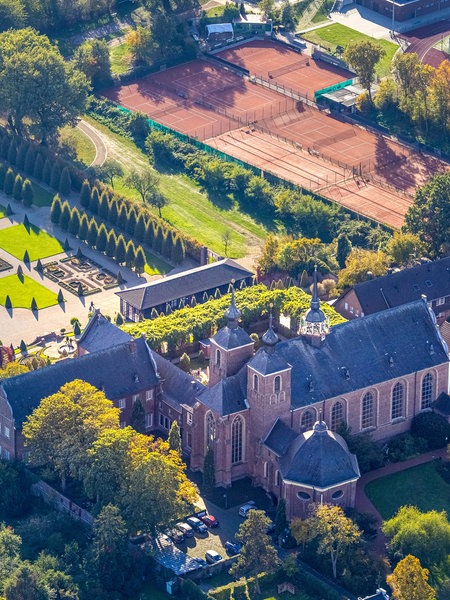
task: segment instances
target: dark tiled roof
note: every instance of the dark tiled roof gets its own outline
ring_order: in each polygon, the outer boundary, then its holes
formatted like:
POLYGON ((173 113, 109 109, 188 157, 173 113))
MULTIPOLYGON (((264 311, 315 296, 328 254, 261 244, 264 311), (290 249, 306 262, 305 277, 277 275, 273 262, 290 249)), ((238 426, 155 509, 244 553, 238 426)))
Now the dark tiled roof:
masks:
POLYGON ((436 261, 422 264, 354 285, 354 290, 365 316, 370 314, 407 303, 420 298, 422 294, 426 295, 428 300, 432 300, 450 295, 450 256, 436 261))
POLYGON ((246 369, 242 369, 239 373, 218 382, 213 386, 209 388, 205 388, 197 397, 204 404, 222 416, 239 412, 246 409, 247 405, 245 400, 247 383, 246 369))
POLYGON ((165 401, 179 411, 182 404, 187 405, 192 407, 196 401, 196 396, 204 390, 204 386, 190 375, 186 373, 169 361, 152 351, 151 352, 152 356, 155 363, 160 380, 161 388, 165 401))
POLYGON ((324 489, 359 478, 360 474, 355 456, 350 453, 345 442, 342 437, 328 430, 324 423, 316 423, 314 429, 299 435, 291 445, 288 454, 281 458, 280 462, 283 479, 289 481, 320 489, 324 489))
POLYGON ((450 415, 450 397, 446 392, 441 392, 437 399, 432 403, 433 408, 434 408, 438 411, 444 415, 450 415))
POLYGON ((240 327, 236 327, 232 328, 225 326, 217 332, 213 338, 217 345, 224 349, 229 350, 251 344, 254 342, 247 333, 240 327))
POLYGON ((78 345, 90 353, 105 349, 132 340, 133 338, 113 324, 106 318, 97 309, 85 328, 81 336, 78 341, 78 345))
POLYGON ((251 271, 247 270, 231 259, 226 259, 182 272, 139 286, 116 293, 119 297, 138 310, 144 310, 186 296, 190 296, 212 288, 216 288, 229 283, 233 280, 239 281, 253 275, 251 271))
POLYGON ((1 385, 12 408, 17 428, 20 428, 24 420, 39 404, 41 399, 57 392, 62 385, 76 379, 84 380, 99 389, 104 390, 106 397, 112 400, 157 386, 158 380, 154 364, 148 347, 144 338, 138 339, 79 357, 61 361, 49 366, 4 380, 1 385))
MULTIPOLYGON (((448 362, 447 350, 435 324, 435 318, 423 299, 369 316, 333 326, 320 347, 313 346, 302 336, 278 343, 273 354, 269 355, 261 348, 248 364, 260 372, 271 366, 273 360, 279 366, 291 365, 291 403, 293 408, 299 408, 400 377, 448 362)), ((240 385, 233 388, 242 404, 246 395, 247 365, 238 374, 240 385)), ((228 402, 235 408, 237 404, 235 399, 228 402)))
POLYGON ((272 428, 264 440, 264 444, 273 452, 280 457, 285 455, 294 439, 296 439, 299 435, 282 421, 277 418, 272 428))
POLYGON ((290 369, 290 366, 282 355, 278 354, 275 349, 274 353, 268 352, 264 347, 259 349, 253 357, 249 361, 248 365, 262 375, 267 375, 290 369))
POLYGON ((348 322, 333 327, 320 347, 315 347, 301 337, 279 343, 275 349, 292 367, 291 381, 292 389, 292 405, 296 408, 341 395, 444 363, 448 361, 447 351, 435 325, 434 317, 424 301, 420 300, 348 322))

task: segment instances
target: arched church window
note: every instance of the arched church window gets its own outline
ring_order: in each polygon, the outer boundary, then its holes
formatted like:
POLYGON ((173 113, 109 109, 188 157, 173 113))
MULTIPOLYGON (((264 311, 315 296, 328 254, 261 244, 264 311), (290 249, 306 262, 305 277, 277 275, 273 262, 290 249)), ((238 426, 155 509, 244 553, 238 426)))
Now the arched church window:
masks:
POLYGON ((313 410, 307 409, 303 414, 301 420, 301 426, 302 430, 306 431, 312 429, 314 423, 315 417, 313 410))
POLYGON ((216 362, 217 366, 220 366, 221 362, 221 354, 220 350, 216 350, 216 362))
POLYGON ((232 438, 231 442, 232 460, 232 465, 243 461, 243 453, 244 421, 241 416, 237 416, 234 420, 232 424, 232 438))
POLYGON ((331 412, 331 430, 336 431, 340 424, 344 422, 344 405, 342 401, 337 401, 333 406, 331 412))
POLYGON ((281 484, 281 477, 280 472, 278 469, 275 473, 275 484, 276 486, 280 486, 281 484))
POLYGON ((422 381, 421 400, 421 409, 423 410, 430 407, 431 405, 433 394, 433 377, 431 373, 425 375, 422 381))
POLYGON ((269 468, 268 461, 264 462, 263 474, 264 478, 268 478, 269 468))
POLYGON ((361 414, 361 428, 366 429, 375 425, 375 401, 374 396, 371 392, 367 392, 363 397, 362 401, 361 414))
POLYGON ((213 444, 215 437, 215 429, 216 427, 214 418, 210 411, 209 413, 208 411, 206 418, 206 443, 207 447, 211 446, 213 444))
POLYGON ((255 373, 253 376, 253 387, 254 391, 258 391, 259 387, 259 382, 258 377, 255 373))
POLYGON ((280 392, 281 388, 281 378, 280 376, 276 376, 274 380, 274 392, 275 394, 280 392))
POLYGON ((399 381, 394 387, 392 391, 391 408, 391 419, 393 420, 403 416, 404 396, 404 385, 399 381))

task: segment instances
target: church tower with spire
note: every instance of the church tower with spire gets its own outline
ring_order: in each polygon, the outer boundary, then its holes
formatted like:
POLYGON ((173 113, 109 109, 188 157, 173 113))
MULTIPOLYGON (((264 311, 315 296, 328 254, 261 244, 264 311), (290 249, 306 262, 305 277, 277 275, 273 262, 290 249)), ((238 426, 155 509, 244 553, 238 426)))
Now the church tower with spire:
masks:
POLYGON ((303 336, 310 341, 312 345, 319 346, 329 332, 330 330, 329 320, 320 307, 320 302, 318 294, 317 269, 317 265, 315 265, 314 271, 312 296, 310 304, 310 307, 302 319, 300 331, 303 336))
POLYGON ((239 325, 239 321, 241 314, 235 303, 234 287, 232 289, 230 305, 225 313, 227 325, 218 331, 215 336, 211 338, 211 346, 209 376, 209 386, 211 387, 221 380, 234 374, 253 356, 254 348, 254 342, 250 337, 239 325))
POLYGON ((289 425, 291 396, 291 366, 276 349, 280 340, 273 327, 272 308, 270 308, 269 327, 262 337, 262 346, 255 355, 247 364, 247 397, 251 412, 251 433, 253 450, 257 449, 277 418, 284 420, 289 425))

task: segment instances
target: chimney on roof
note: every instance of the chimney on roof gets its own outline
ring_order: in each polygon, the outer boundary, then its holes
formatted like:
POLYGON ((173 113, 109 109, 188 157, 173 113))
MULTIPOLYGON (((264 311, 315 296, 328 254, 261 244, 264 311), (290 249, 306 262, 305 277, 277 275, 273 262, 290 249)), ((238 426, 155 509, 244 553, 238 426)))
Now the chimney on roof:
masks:
POLYGON ((366 280, 372 280, 373 278, 373 273, 371 271, 367 271, 366 276, 366 280))

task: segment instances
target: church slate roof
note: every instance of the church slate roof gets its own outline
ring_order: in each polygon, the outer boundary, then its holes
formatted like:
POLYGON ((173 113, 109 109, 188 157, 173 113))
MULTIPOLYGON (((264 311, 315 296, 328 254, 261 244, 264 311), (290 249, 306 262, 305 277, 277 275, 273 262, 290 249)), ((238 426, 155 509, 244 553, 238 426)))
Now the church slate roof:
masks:
POLYGON ((274 360, 278 366, 291 365, 291 406, 295 409, 348 393, 436 366, 449 361, 447 348, 436 327, 434 315, 422 299, 414 302, 334 326, 319 347, 312 345, 302 336, 278 343, 270 356, 262 347, 237 374, 220 383, 224 391, 219 393, 215 386, 200 396, 200 400, 219 407, 223 414, 244 409, 247 392, 247 364, 260 366, 261 371, 274 360))
POLYGON ((394 379, 448 362, 448 351, 436 327, 435 318, 423 300, 420 300, 358 319, 334 326, 319 347, 315 347, 301 337, 279 343, 275 350, 292 366, 291 383, 292 404, 294 408, 301 407, 394 379))
POLYGON ((203 404, 216 412, 222 416, 242 411, 248 408, 246 400, 246 395, 247 382, 246 369, 241 369, 237 374, 220 381, 210 388, 206 388, 197 395, 198 400, 203 404))
POLYGON ((290 364, 286 361, 284 357, 276 352, 270 353, 263 347, 259 349, 256 353, 250 360, 248 364, 254 370, 263 375, 268 375, 286 370, 291 368, 290 364))
POLYGON ((292 429, 281 420, 277 419, 264 441, 265 446, 266 446, 279 457, 283 456, 287 453, 292 441, 300 435, 292 429))
POLYGON ((217 288, 229 283, 233 280, 239 281, 254 276, 252 272, 242 267, 231 259, 226 259, 168 276, 161 279, 115 293, 122 299, 137 310, 146 310, 158 305, 187 296, 191 296, 206 290, 217 288))
POLYGON ((428 262, 409 268, 359 283, 354 286, 354 290, 365 316, 370 314, 407 303, 420 298, 422 294, 426 295, 429 301, 450 295, 450 256, 432 262, 428 262))
POLYGON ((84 329, 82 334, 78 340, 78 345, 90 353, 120 344, 132 340, 132 336, 123 331, 113 324, 105 317, 97 309, 84 329))
POLYGON ((201 383, 172 363, 159 355, 155 352, 151 351, 152 356, 155 363, 160 381, 161 390, 165 401, 179 412, 181 405, 186 405, 192 407, 196 401, 196 396, 206 388, 201 383))
POLYGON ((158 379, 150 351, 144 337, 76 358, 63 360, 44 368, 39 369, 4 380, 0 385, 13 411, 16 427, 20 428, 28 415, 38 406, 42 398, 56 393, 63 384, 78 379, 84 380, 100 390, 104 390, 106 397, 112 400, 152 388, 158 384, 158 379))
POLYGON ((346 444, 341 436, 328 430, 324 422, 317 422, 313 429, 298 436, 290 445, 289 452, 280 459, 281 472, 284 480, 323 490, 359 478, 360 474, 356 457, 350 453, 346 444))
POLYGON ((213 338, 216 344, 225 350, 229 350, 251 344, 253 344, 253 341, 244 329, 237 327, 232 328, 225 326, 219 330, 213 338))

